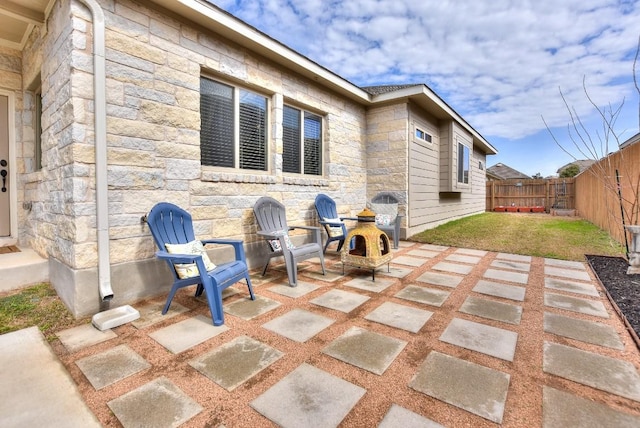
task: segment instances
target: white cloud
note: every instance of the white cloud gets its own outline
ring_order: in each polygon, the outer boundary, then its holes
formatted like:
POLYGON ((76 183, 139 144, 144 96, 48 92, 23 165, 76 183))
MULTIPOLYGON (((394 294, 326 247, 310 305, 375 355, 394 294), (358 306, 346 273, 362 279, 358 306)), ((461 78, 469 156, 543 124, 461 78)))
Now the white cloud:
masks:
POLYGON ((540 0, 536 1, 496 0, 421 2, 413 0, 357 0, 351 1, 293 0, 211 1, 288 46, 360 86, 397 83, 425 83, 430 86, 484 135, 516 140, 534 134, 545 128, 541 116, 553 127, 565 126, 570 118, 559 94, 561 88, 568 103, 579 114, 588 117, 594 111, 584 94, 583 77, 590 97, 598 104, 617 103, 636 97, 631 79, 633 57, 640 33, 640 3, 636 1, 600 0, 540 0))

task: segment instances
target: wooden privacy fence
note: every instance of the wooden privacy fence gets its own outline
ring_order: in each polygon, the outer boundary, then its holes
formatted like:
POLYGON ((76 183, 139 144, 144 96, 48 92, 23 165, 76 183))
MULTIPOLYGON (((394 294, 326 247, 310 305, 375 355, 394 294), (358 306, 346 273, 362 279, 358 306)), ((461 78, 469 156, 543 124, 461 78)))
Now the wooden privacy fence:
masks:
POLYGON ((556 179, 529 179, 495 180, 486 182, 486 207, 487 211, 501 210, 501 206, 508 211, 522 211, 531 212, 531 208, 538 208, 533 211, 548 212, 553 208, 562 209, 575 209, 575 178, 558 178, 556 179))
POLYGON ((625 213, 625 224, 640 223, 638 217, 638 197, 640 190, 640 143, 635 143, 612 154, 600 160, 576 177, 576 208, 580 216, 606 231, 619 242, 624 244, 625 238, 622 219, 620 199, 622 199, 622 209, 625 213), (616 178, 616 170, 618 171, 620 184, 620 198, 616 178))

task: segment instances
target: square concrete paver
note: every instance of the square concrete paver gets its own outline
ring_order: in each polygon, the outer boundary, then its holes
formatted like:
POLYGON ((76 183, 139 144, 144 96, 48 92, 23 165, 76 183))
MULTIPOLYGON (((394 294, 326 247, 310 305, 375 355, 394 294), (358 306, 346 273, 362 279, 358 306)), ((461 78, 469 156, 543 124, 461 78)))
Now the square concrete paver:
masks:
POLYGON ((384 303, 364 317, 365 319, 412 332, 417 333, 433 314, 433 312, 389 302, 384 303))
POLYGON ((423 416, 413 412, 396 404, 392 404, 391 407, 377 428, 396 428, 400 427, 407 428, 445 428, 445 427, 423 416))
POLYGON ((424 244, 419 246, 419 248, 432 251, 441 252, 442 252, 448 249, 450 247, 445 246, 430 244, 424 244))
POLYGON ((381 375, 405 347, 407 342, 372 332, 366 330, 358 327, 352 327, 322 350, 322 352, 337 359, 376 374, 381 375))
POLYGON ((480 279, 472 291, 479 293, 496 297, 499 297, 516 301, 524 301, 526 291, 525 287, 497 283, 480 279))
POLYGON ((479 263, 480 262, 482 258, 480 257, 468 255, 460 254, 453 253, 445 258, 445 260, 455 262, 465 263, 474 265, 479 263))
POLYGON ((496 259, 507 260, 515 261, 525 263, 529 263, 533 260, 531 256, 522 255, 507 253, 499 253, 496 255, 496 259))
POLYGON ((399 256, 392 259, 392 263, 395 264, 399 264, 411 266, 416 267, 420 266, 426 262, 427 260, 424 258, 413 257, 405 256, 399 256))
POLYGON ((182 352, 224 332, 230 329, 226 325, 216 326, 212 325, 212 319, 202 315, 198 315, 152 332, 148 335, 155 340, 168 350, 175 354, 182 352))
POLYGON ((261 296, 256 295, 255 300, 251 300, 248 298, 243 298, 228 304, 224 305, 224 310, 225 312, 245 320, 250 320, 266 313, 280 306, 280 302, 261 296))
POLYGON ((282 352, 247 336, 240 336, 217 348, 190 361, 190 365, 208 378, 228 391, 232 390, 256 374, 276 361, 284 355, 282 352))
POLYGON ((571 292, 595 297, 599 297, 599 293, 593 284, 589 283, 580 283, 557 278, 553 278, 545 277, 545 287, 556 290, 571 292))
POLYGON ((522 307, 511 304, 498 302, 486 299, 477 298, 469 296, 461 306, 459 310, 461 312, 489 319, 516 325, 520 324, 522 313, 522 307))
POLYGON ((445 287, 454 288, 459 285, 463 278, 459 276, 445 274, 433 272, 428 271, 423 274, 417 278, 417 281, 423 282, 431 284, 445 287))
POLYGON ((461 274, 465 275, 469 273, 473 270, 474 266, 466 264, 453 263, 445 262, 439 262, 432 267, 433 269, 446 272, 461 274))
POLYGON ((589 275, 586 271, 580 270, 570 269, 552 266, 545 265, 544 270, 544 274, 550 276, 562 277, 570 279, 585 281, 591 281, 591 277, 589 275))
POLYGON ((442 401, 465 410, 496 423, 502 422, 510 379, 509 374, 504 373, 441 353, 432 350, 409 385, 411 388, 442 401))
POLYGON ((110 329, 101 331, 96 328, 91 324, 86 324, 64 330, 55 334, 69 352, 75 352, 79 350, 111 339, 117 337, 117 334, 110 329))
POLYGON ((75 363, 87 378, 94 388, 98 390, 110 385, 152 366, 143 358, 126 345, 120 345, 106 351, 80 359, 75 363))
POLYGON ((313 270, 307 270, 304 272, 305 276, 318 280, 326 282, 334 282, 344 277, 342 270, 330 269, 325 269, 325 275, 323 275, 320 267, 313 270))
POLYGON ((561 391, 548 386, 543 386, 543 428, 570 427, 604 427, 627 428, 635 428, 640 427, 640 418, 636 416, 631 415, 620 412, 603 404, 582 398, 567 392, 561 391))
POLYGON ((558 376, 592 387, 640 402, 640 375, 632 363, 554 343, 544 342, 543 371, 558 376))
POLYGON ((546 266, 550 266, 564 268, 587 271, 585 264, 577 261, 572 261, 555 259, 545 258, 544 262, 546 266))
POLYGON ((624 346, 618 334, 614 328, 608 325, 589 321, 566 317, 562 315, 544 312, 544 331, 550 333, 584 342, 616 349, 624 350, 624 346))
POLYGON ((544 302, 545 306, 568 310, 573 312, 605 318, 609 318, 609 315, 604 305, 601 301, 590 300, 553 293, 544 292, 544 302))
POLYGON ((359 277, 348 281, 344 283, 345 286, 378 293, 384 290, 393 284, 394 284, 394 280, 377 277, 374 282, 371 277, 359 277))
POLYGON ((201 412, 203 408, 165 377, 161 377, 106 403, 120 422, 125 428, 146 426, 147 427, 178 427, 201 412))
POLYGON ((307 282, 299 280, 296 287, 292 287, 287 284, 279 284, 268 288, 269 291, 292 298, 298 298, 303 296, 314 291, 320 287, 320 286, 307 282))
POLYGON ((335 320, 306 310, 298 309, 294 309, 289 312, 262 325, 263 328, 274 332, 297 342, 305 342, 335 322, 335 320))
POLYGON ((455 253, 460 254, 470 255, 480 257, 484 257, 488 252, 483 250, 479 250, 463 248, 460 248, 455 251, 455 253))
POLYGON ((486 278, 499 280, 523 284, 527 284, 528 280, 528 274, 517 272, 495 269, 487 269, 483 276, 486 278))
POLYGON ((336 427, 364 395, 366 390, 308 364, 304 363, 250 403, 254 409, 279 426, 286 428, 314 427, 321 428, 336 427))
POLYGON ((526 263, 509 260, 495 259, 491 264, 491 266, 496 268, 503 269, 507 269, 528 272, 530 271, 530 264, 526 263))
POLYGON ((341 290, 331 290, 316 298, 310 300, 310 303, 316 304, 316 305, 343 312, 348 313, 365 302, 370 299, 370 297, 355 293, 352 293, 341 290))
POLYGON ((403 299, 426 304, 438 307, 442 306, 451 293, 443 290, 442 290, 414 285, 409 285, 395 294, 395 297, 403 299))
POLYGON ((388 270, 383 270, 379 272, 378 273, 385 276, 389 276, 397 278, 403 278, 409 274, 413 272, 413 270, 412 269, 391 265, 388 270))
POLYGON ((423 249, 418 249, 416 250, 412 250, 406 253, 407 255, 412 256, 426 258, 431 258, 436 257, 441 253, 437 251, 431 251, 423 249))
MULTIPOLYGON (((146 305, 140 307, 136 306, 136 308, 140 314, 140 318, 132 322, 132 325, 138 329, 142 329, 163 321, 165 321, 183 313, 189 311, 189 309, 173 301, 168 311, 165 315, 162 314, 162 310, 166 302, 159 303, 157 302, 152 302, 146 305)), ((195 286, 194 291, 195 293, 195 286)))
POLYGON ((514 358, 518 334, 514 332, 458 318, 453 318, 440 337, 441 341, 482 353, 508 361, 513 361, 514 358))

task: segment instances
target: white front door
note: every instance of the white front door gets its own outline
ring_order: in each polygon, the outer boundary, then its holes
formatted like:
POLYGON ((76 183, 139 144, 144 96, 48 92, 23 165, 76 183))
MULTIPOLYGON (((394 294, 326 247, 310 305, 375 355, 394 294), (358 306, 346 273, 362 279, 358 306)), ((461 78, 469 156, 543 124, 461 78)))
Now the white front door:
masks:
POLYGON ((11 166, 9 156, 9 101, 8 96, 0 95, 0 237, 6 237, 11 235, 10 201, 9 182, 10 174, 9 174, 11 166))

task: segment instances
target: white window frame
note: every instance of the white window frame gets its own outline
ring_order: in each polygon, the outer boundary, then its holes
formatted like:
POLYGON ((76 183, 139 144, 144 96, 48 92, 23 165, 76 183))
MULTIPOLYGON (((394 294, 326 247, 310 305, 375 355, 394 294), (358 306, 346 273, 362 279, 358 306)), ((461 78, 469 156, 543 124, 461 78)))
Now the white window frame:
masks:
MULTIPOLYGON (((228 82, 207 76, 201 76, 201 80, 207 80, 216 84, 231 88, 232 92, 233 106, 233 166, 215 165, 205 164, 201 156, 201 165, 204 167, 217 168, 221 168, 229 170, 237 170, 249 173, 263 173, 269 171, 269 147, 270 143, 269 130, 269 122, 270 98, 264 94, 259 92, 241 87, 228 82), (264 168, 260 169, 241 167, 241 110, 240 106, 243 93, 259 97, 264 98, 264 126, 263 130, 264 136, 264 156, 262 160, 264 163, 264 168)), ((203 145, 202 128, 201 130, 201 150, 203 145)), ((200 114, 202 119, 202 103, 200 114)))
POLYGON ((324 152, 325 148, 324 133, 325 121, 323 116, 317 113, 293 105, 285 104, 283 110, 283 130, 284 128, 285 116, 287 109, 294 110, 298 112, 299 139, 298 144, 299 159, 297 160, 298 172, 284 170, 287 166, 287 160, 285 154, 287 143, 284 141, 287 135, 283 135, 283 173, 288 174, 296 174, 320 177, 324 175, 324 152), (320 128, 319 132, 318 165, 318 173, 309 172, 305 170, 305 146, 306 140, 305 129, 306 115, 317 117, 320 128))
POLYGON ((465 144, 459 140, 457 142, 457 180, 458 184, 469 185, 471 180, 471 149, 465 144), (465 174, 465 164, 466 166, 466 177, 465 174))
POLYGON ((417 127, 415 127, 414 137, 418 139, 424 141, 428 143, 432 143, 432 135, 425 131, 421 128, 417 127))

